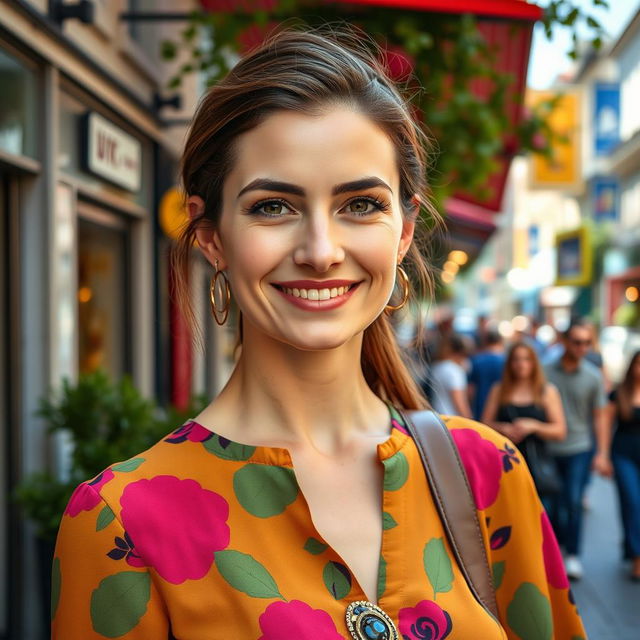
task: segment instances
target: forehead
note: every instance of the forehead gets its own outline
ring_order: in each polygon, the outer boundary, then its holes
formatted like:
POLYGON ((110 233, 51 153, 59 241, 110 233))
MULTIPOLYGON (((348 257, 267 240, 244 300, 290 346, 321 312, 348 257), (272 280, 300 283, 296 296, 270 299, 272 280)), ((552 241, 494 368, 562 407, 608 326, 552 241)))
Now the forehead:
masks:
POLYGON ((576 326, 571 329, 569 336, 570 339, 574 339, 585 340, 591 338, 591 332, 589 328, 580 326, 576 326))
POLYGON ((311 191, 325 189, 342 182, 369 176, 376 176, 384 180, 397 194, 399 181, 395 147, 387 134, 368 117, 348 107, 337 106, 329 108, 317 116, 291 111, 279 111, 266 118, 260 125, 240 136, 237 142, 234 166, 229 176, 230 181, 244 184, 258 177, 276 178, 297 184, 311 191))

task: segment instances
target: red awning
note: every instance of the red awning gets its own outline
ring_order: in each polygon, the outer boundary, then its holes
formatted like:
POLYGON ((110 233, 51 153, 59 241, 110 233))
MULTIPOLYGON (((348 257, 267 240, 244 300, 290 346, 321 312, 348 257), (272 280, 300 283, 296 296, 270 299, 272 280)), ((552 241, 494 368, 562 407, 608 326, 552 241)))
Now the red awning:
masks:
MULTIPOLYGON (((542 8, 523 0, 323 0, 327 2, 334 2, 346 4, 356 4, 431 12, 455 14, 469 13, 481 17, 489 17, 516 20, 536 21, 542 17, 542 8)), ((228 11, 237 10, 245 10, 249 11, 272 8, 276 3, 272 0, 200 0, 201 6, 206 10, 228 11)))
POLYGON ((452 247, 465 250, 471 259, 475 258, 487 240, 495 230, 497 226, 492 222, 493 214, 483 207, 455 198, 450 198, 445 203, 446 213, 446 224, 449 243, 452 247))
POLYGON ((537 21, 541 18, 543 12, 541 8, 524 0, 332 0, 346 4, 359 4, 431 12, 455 14, 469 13, 474 15, 515 20, 537 21))

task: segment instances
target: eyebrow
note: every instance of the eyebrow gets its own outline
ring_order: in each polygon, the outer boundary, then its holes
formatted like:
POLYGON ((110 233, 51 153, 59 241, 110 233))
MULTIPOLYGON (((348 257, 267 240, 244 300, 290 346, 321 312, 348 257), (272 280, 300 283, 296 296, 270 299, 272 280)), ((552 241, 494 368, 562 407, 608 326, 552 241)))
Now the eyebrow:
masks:
MULTIPOLYGON (((237 196, 237 198, 250 191, 257 190, 262 190, 286 193, 299 196, 305 196, 307 192, 301 187, 291 183, 261 178, 257 178, 241 189, 237 196)), ((336 195, 363 190, 375 187, 382 187, 393 193, 392 189, 388 184, 378 177, 367 177, 336 185, 332 188, 332 195, 336 195)))

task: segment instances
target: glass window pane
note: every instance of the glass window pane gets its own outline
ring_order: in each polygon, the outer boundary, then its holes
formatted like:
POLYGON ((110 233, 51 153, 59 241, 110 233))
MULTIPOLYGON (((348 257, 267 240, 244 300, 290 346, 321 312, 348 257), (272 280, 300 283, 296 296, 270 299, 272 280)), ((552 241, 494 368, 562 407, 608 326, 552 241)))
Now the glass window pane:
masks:
POLYGON ((16 155, 36 156, 36 141, 38 137, 36 111, 36 78, 34 73, 15 58, 4 51, 0 49, 0 87, 2 87, 2 97, 0 101, 0 149, 16 155))
POLYGON ((112 229, 79 219, 78 224, 78 274, 79 336, 79 373, 88 373, 101 368, 117 380, 125 371, 125 336, 127 312, 127 291, 125 279, 126 235, 125 231, 112 229))

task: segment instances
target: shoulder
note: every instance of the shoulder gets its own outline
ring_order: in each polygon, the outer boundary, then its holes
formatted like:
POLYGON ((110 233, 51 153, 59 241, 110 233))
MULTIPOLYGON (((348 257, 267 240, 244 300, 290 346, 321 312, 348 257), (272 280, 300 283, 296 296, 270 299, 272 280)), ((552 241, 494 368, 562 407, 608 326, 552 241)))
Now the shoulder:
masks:
POLYGON ((507 496, 521 495, 530 497, 532 493, 532 482, 526 466, 514 444, 506 437, 490 427, 470 419, 453 417, 443 417, 457 448, 471 488, 477 508, 483 510, 502 500, 507 496))
MULTIPOLYGON (((122 498, 125 492, 132 493, 131 489, 150 484, 156 486, 167 482, 169 478, 180 479, 192 478, 201 465, 202 454, 207 452, 201 445, 206 445, 217 436, 197 423, 188 421, 146 450, 126 460, 113 463, 95 477, 79 485, 71 499, 70 506, 80 495, 87 502, 87 506, 77 505, 75 509, 87 510, 88 503, 101 501, 116 509, 122 504, 122 498)), ((206 456, 212 459, 216 456, 206 456)))
POLYGON ((599 385, 603 383, 603 378, 601 370, 595 365, 586 358, 582 360, 581 365, 582 374, 587 377, 595 385, 599 385))

